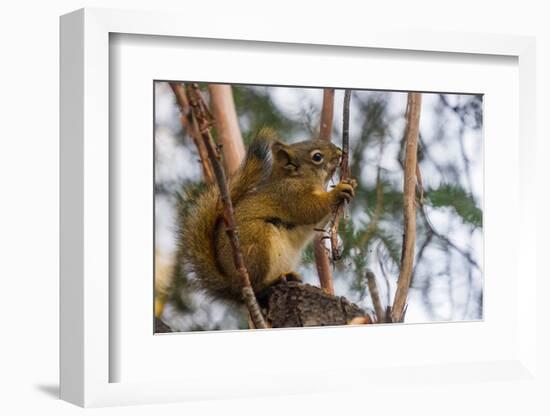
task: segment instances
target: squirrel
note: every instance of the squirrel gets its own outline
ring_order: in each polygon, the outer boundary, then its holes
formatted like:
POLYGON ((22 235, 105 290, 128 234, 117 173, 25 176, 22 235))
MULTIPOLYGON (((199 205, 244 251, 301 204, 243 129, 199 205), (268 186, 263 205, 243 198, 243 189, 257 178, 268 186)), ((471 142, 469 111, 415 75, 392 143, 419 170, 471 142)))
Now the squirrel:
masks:
MULTIPOLYGON (((241 250, 254 292, 258 294, 270 286, 282 280, 301 280, 301 276, 295 271, 304 249, 314 236, 315 230, 326 225, 334 209, 343 201, 349 202, 353 197, 356 184, 354 180, 338 183, 331 191, 326 191, 327 184, 339 165, 342 152, 335 144, 324 140, 314 139, 292 144, 287 144, 279 140, 275 131, 269 128, 262 128, 249 147, 241 167, 228 180, 229 191, 234 208, 241 250)), ((185 247, 183 254, 183 267, 193 273, 200 288, 217 299, 241 302, 242 280, 233 263, 233 256, 229 240, 226 234, 219 190, 216 184, 210 184, 196 199, 184 217, 180 218, 179 239, 185 247)))

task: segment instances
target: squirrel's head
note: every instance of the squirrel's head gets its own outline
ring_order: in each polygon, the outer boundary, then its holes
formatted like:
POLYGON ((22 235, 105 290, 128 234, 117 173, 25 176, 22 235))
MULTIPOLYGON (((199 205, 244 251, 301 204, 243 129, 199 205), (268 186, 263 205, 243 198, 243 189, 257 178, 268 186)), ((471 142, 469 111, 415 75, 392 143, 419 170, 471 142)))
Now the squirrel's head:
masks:
POLYGON ((299 142, 294 144, 288 144, 278 141, 273 142, 272 147, 273 163, 274 173, 277 175, 301 178, 317 182, 321 185, 325 185, 333 175, 340 162, 342 151, 334 144, 324 140, 317 139, 299 142))

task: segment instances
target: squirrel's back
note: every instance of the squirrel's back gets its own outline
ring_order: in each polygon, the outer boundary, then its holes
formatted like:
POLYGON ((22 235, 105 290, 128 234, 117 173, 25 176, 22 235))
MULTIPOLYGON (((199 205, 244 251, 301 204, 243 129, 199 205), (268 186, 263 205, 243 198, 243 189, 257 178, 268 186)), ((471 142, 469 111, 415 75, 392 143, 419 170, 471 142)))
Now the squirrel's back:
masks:
MULTIPOLYGON (((227 276, 224 275, 216 253, 216 240, 217 231, 223 223, 223 209, 221 203, 219 190, 217 184, 209 184, 187 211, 184 218, 180 218, 179 240, 182 245, 184 268, 195 275, 195 280, 199 287, 217 298, 234 300, 240 297, 240 289, 229 282, 227 276)), ((269 176, 271 163, 271 146, 276 137, 275 131, 264 127, 258 134, 249 147, 244 161, 239 169, 229 179, 229 188, 232 202, 234 206, 246 195, 250 192, 269 176)))

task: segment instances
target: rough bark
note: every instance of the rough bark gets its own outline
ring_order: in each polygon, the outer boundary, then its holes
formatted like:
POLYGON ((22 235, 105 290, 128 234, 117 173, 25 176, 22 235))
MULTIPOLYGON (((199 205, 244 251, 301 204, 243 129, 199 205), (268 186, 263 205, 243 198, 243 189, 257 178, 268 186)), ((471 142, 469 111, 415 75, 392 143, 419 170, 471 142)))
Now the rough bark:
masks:
POLYGON ((348 324, 355 318, 366 317, 369 323, 368 313, 343 297, 331 295, 318 287, 294 282, 283 282, 269 288, 261 302, 267 311, 266 316, 273 328, 342 325, 348 324))
MULTIPOLYGON (((323 326, 332 326, 352 324, 370 324, 374 323, 371 317, 372 311, 367 311, 352 303, 343 297, 327 294, 322 288, 292 281, 279 283, 264 291, 259 298, 260 304, 265 313, 268 324, 272 328, 281 328, 323 326)), ((173 332, 170 328, 160 320, 155 319, 155 332, 173 332)))

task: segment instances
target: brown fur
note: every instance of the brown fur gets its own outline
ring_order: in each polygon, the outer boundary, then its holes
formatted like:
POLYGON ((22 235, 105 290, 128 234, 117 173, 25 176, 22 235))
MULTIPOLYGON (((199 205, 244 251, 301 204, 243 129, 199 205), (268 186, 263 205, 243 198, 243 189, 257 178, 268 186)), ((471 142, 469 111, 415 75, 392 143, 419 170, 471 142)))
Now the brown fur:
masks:
MULTIPOLYGON (((314 229, 325 224, 334 207, 341 201, 352 199, 356 183, 340 183, 328 193, 325 189, 328 181, 337 167, 341 152, 334 144, 320 140, 311 140, 289 145, 279 142, 271 129, 263 129, 249 148, 246 158, 238 172, 230 179, 229 184, 238 229, 241 248, 254 290, 258 293, 279 279, 283 274, 294 271, 303 250, 314 234, 314 229), (324 156, 323 160, 315 162, 312 156, 317 150, 324 156)), ((221 218, 222 212, 217 185, 212 185, 201 194, 182 222, 180 238, 185 245, 184 258, 187 268, 194 272, 201 287, 215 297, 237 301, 241 300, 241 279, 234 266, 231 248, 221 218)))

